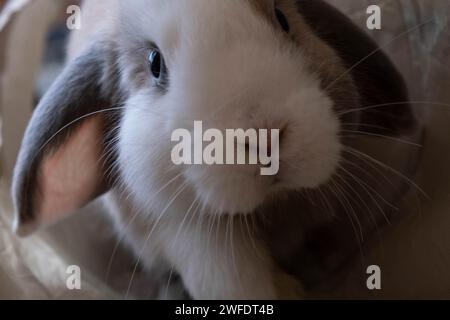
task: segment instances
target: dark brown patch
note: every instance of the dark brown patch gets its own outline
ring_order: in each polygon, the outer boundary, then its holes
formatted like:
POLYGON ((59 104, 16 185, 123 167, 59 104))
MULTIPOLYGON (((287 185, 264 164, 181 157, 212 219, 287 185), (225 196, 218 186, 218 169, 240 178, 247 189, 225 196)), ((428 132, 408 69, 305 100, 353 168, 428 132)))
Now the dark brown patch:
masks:
MULTIPOLYGON (((347 261, 362 250, 359 246, 360 242, 369 243, 368 239, 394 218, 395 210, 379 200, 378 195, 389 203, 396 205, 411 187, 408 183, 384 169, 376 168, 368 160, 344 154, 342 166, 333 179, 321 188, 308 191, 307 196, 293 192, 284 199, 278 199, 261 209, 261 213, 270 224, 260 221, 261 233, 275 260, 288 272, 300 278, 309 290, 326 282, 332 287, 335 273, 344 268, 347 261), (358 227, 352 214, 357 214, 364 240, 359 238, 358 227), (385 183, 386 175, 390 180, 390 186, 385 183), (367 185, 355 180, 352 176, 357 177, 367 185)), ((286 39, 307 59, 306 64, 310 72, 317 76, 323 89, 334 102, 334 108, 337 113, 376 104, 403 102, 409 100, 403 79, 389 59, 367 35, 335 8, 320 0, 278 0, 276 4, 289 20, 291 31, 286 39), (372 53, 369 59, 363 59, 372 53)), ((340 119, 342 123, 359 123, 387 128, 382 134, 397 135, 414 128, 415 119, 408 103, 375 112, 353 112, 340 119)), ((412 176, 417 169, 413 167, 395 168, 406 176, 412 176)), ((344 139, 342 143, 365 153, 364 147, 344 139)), ((417 154, 413 153, 414 164, 419 160, 417 154)), ((370 132, 365 125, 361 131, 370 132)), ((371 155, 377 158, 381 155, 371 155)))
POLYGON ((416 121, 409 103, 399 104, 409 100, 408 94, 405 83, 401 75, 383 51, 379 49, 378 45, 348 18, 332 6, 320 0, 315 1, 313 6, 309 0, 296 0, 298 10, 315 35, 335 51, 342 63, 345 71, 332 74, 322 71, 321 75, 326 79, 324 85, 331 97, 334 91, 343 91, 340 96, 350 93, 347 89, 349 80, 353 82, 355 88, 359 95, 359 104, 346 106, 350 109, 383 104, 394 104, 382 108, 378 108, 361 112, 361 123, 374 126, 381 126, 385 128, 384 132, 374 129, 374 133, 382 133, 392 135, 410 133, 415 129, 416 121))

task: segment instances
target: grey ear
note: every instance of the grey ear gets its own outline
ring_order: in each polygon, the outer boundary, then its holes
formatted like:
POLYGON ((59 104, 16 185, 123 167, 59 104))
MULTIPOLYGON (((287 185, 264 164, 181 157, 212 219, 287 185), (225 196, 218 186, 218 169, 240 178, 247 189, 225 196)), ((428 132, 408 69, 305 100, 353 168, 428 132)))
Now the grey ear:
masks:
POLYGON ((103 115, 101 110, 113 107, 118 75, 114 72, 114 54, 109 45, 97 44, 68 65, 39 103, 33 115, 25 134, 14 172, 12 192, 16 211, 15 229, 20 234, 25 235, 42 225, 53 223, 76 210, 107 190, 108 183, 104 178, 101 160, 104 150, 106 135, 111 118, 103 115))
POLYGON ((416 120, 410 105, 407 89, 403 79, 388 57, 380 50, 375 42, 348 18, 332 6, 320 0, 297 0, 299 11, 317 35, 337 52, 344 63, 346 68, 350 71, 360 96, 360 107, 377 106, 363 111, 360 122, 369 126, 364 126, 364 131, 368 132, 398 135, 411 132, 416 126, 416 120))

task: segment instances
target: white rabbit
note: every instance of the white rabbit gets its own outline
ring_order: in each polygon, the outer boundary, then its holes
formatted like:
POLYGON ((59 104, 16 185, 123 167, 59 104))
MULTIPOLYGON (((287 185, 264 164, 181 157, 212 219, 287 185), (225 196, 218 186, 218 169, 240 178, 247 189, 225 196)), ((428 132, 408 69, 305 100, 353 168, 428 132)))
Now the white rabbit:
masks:
MULTIPOLYGON (((363 74, 349 68, 376 46, 334 9, 320 1, 270 0, 143 0, 118 1, 86 1, 83 7, 82 29, 73 34, 66 68, 38 106, 27 130, 15 171, 13 192, 18 215, 16 226, 19 233, 25 236, 40 226, 55 222, 108 191, 106 202, 119 231, 148 269, 162 263, 179 274, 189 294, 195 299, 271 299, 304 296, 301 284, 283 269, 265 231, 271 223, 259 223, 258 216, 275 216, 289 224, 291 217, 303 214, 297 196, 304 190, 317 190, 328 183, 339 170, 347 142, 341 135, 342 123, 382 124, 392 136, 414 126, 414 118, 408 105, 378 113, 364 112, 361 107, 376 103, 406 101, 407 97, 401 78, 383 54, 374 55, 373 60, 361 63, 363 74), (279 150, 280 168, 276 176, 259 176, 259 165, 175 165, 171 160, 171 133, 178 128, 192 130, 194 121, 202 121, 205 128, 230 129, 239 128, 278 129, 282 131, 279 150), (356 41, 354 52, 348 46, 349 41, 356 41), (378 76, 381 62, 383 79, 378 76)), ((338 208, 339 202, 331 201, 331 206, 338 208)))

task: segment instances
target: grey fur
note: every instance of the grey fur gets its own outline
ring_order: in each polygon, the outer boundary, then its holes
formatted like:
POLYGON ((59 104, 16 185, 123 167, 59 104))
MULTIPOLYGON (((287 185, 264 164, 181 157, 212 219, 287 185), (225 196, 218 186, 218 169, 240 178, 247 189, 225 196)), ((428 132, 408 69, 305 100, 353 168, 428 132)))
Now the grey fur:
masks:
POLYGON ((24 137, 14 172, 12 192, 17 215, 17 223, 21 225, 31 221, 34 217, 35 204, 39 199, 39 171, 41 162, 44 155, 53 150, 65 141, 79 122, 72 124, 64 129, 70 123, 90 113, 111 107, 118 95, 116 85, 118 76, 111 67, 115 58, 109 44, 104 43, 96 44, 85 53, 68 65, 39 103, 33 115, 24 137))

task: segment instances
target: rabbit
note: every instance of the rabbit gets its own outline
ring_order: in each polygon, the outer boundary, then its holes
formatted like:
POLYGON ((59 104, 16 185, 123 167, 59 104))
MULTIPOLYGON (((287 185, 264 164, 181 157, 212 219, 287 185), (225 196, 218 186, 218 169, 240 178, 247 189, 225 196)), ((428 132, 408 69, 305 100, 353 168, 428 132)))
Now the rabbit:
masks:
MULTIPOLYGON (((12 190, 16 211, 15 231, 23 236, 61 220, 101 195, 119 234, 135 253, 140 263, 148 270, 174 270, 193 299, 266 299, 303 298, 307 296, 308 279, 301 279, 302 259, 297 259, 311 227, 336 221, 324 214, 325 208, 314 204, 304 194, 325 191, 351 156, 346 151, 349 146, 355 146, 350 138, 342 134, 346 124, 351 123, 366 132, 394 137, 417 131, 417 124, 402 77, 382 51, 356 26, 336 9, 322 1, 282 0, 137 0, 123 1, 85 1, 82 6, 82 28, 72 33, 65 69, 39 103, 27 128, 15 169, 12 190), (180 127, 192 131, 194 121, 202 121, 205 128, 251 128, 280 130, 278 174, 271 176, 258 175, 260 165, 175 165, 171 159, 171 133, 180 127), (391 103, 397 106, 373 109, 364 107, 391 103), (306 217, 318 217, 312 225, 306 217)), ((345 206, 340 196, 330 194, 326 209, 338 216, 345 206)), ((348 186, 356 183, 345 176, 348 186)), ((154 274, 162 278, 163 271, 154 274)))

